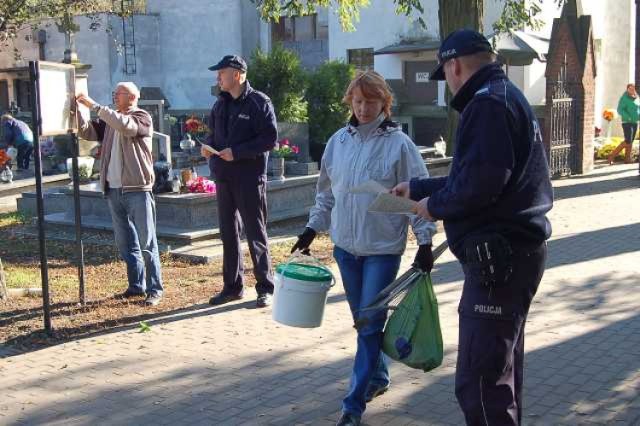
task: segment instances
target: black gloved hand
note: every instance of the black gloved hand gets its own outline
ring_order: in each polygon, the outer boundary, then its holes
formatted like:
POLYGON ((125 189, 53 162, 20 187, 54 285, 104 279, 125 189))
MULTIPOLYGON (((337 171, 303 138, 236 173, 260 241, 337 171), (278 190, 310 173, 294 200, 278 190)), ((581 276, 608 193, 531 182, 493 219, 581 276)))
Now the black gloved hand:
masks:
POLYGON ((302 234, 298 235, 298 239, 291 249, 291 253, 293 253, 297 250, 300 250, 304 255, 309 255, 309 247, 315 238, 316 237, 316 233, 312 228, 306 227, 302 234))
POLYGON ((432 245, 430 244, 428 245, 420 245, 416 254, 413 264, 413 266, 427 273, 431 271, 433 267, 434 262, 432 250, 432 245))

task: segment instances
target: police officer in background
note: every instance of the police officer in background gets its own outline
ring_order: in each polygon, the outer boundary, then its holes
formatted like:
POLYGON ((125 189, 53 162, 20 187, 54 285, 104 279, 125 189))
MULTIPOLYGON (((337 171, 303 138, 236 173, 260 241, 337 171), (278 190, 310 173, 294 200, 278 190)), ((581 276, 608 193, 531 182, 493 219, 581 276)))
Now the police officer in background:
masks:
POLYGON ((211 175, 215 177, 220 233, 223 244, 223 274, 224 286, 222 292, 209 300, 211 305, 219 305, 243 298, 243 260, 239 237, 240 229, 244 228, 254 269, 254 275, 256 279, 257 307, 270 306, 274 287, 266 229, 267 210, 266 189, 266 169, 268 153, 275 145, 277 140, 276 119, 272 103, 266 95, 253 89, 246 79, 247 65, 242 57, 228 54, 208 70, 217 71, 217 81, 221 92, 211 111, 210 124, 211 134, 206 143, 218 151, 220 155, 213 155, 203 146, 200 153, 209 159, 211 175))
POLYGON ((439 65, 431 75, 432 80, 446 80, 453 95, 451 106, 461 113, 450 174, 446 177, 415 179, 400 184, 391 191, 419 202, 417 214, 429 220, 443 220, 450 248, 462 264, 465 280, 459 307, 459 350, 457 362, 455 392, 469 425, 520 425, 522 417, 522 396, 525 323, 530 306, 543 274, 547 250, 545 241, 551 236, 551 226, 545 214, 552 208, 553 194, 539 125, 525 97, 508 79, 499 65, 490 45, 483 35, 471 30, 456 30, 444 40, 438 53, 439 65))

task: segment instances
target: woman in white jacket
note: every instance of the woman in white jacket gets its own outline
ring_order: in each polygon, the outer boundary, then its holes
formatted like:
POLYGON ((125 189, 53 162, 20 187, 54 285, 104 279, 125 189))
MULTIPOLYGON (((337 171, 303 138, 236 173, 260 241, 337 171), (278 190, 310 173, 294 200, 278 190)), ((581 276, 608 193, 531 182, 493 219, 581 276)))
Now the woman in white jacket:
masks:
POLYGON ((343 401, 342 414, 337 426, 359 425, 366 403, 387 390, 390 382, 386 357, 381 353, 382 332, 387 314, 382 312, 364 313, 358 311, 370 303, 380 291, 395 279, 406 244, 408 226, 410 222, 419 245, 415 263, 423 269, 430 270, 433 264, 431 249, 431 238, 436 226, 415 216, 375 213, 367 211, 376 194, 350 192, 353 188, 371 179, 388 188, 417 176, 428 177, 425 165, 414 143, 390 117, 392 94, 383 77, 374 71, 366 71, 358 74, 348 87, 344 99, 353 112, 348 124, 333 135, 327 145, 323 156, 315 203, 305 230, 291 250, 307 250, 318 232, 329 232, 335 246, 334 255, 340 270, 344 288, 354 321, 366 319, 357 331, 357 348, 349 391, 343 401))

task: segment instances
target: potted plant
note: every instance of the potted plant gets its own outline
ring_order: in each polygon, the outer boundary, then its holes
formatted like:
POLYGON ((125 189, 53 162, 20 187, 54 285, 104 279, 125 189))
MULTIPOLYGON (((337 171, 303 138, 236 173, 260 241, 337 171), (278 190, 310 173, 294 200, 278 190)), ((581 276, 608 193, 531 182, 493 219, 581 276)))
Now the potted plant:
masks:
POLYGON ((291 144, 288 139, 283 139, 277 143, 270 153, 268 163, 268 175, 273 177, 275 181, 284 179, 285 164, 285 160, 290 161, 294 161, 300 149, 295 145, 291 144))
MULTIPOLYGON (((82 156, 78 158, 78 175, 80 183, 86 183, 90 181, 93 174, 93 169, 95 158, 88 156, 82 156)), ((67 158, 66 161, 66 169, 70 178, 73 179, 73 158, 67 158)))
POLYGON ((40 143, 42 174, 47 175, 52 174, 56 172, 57 162, 57 151, 56 146, 52 137, 48 137, 40 143))
POLYGON ((199 154, 200 150, 200 146, 194 142, 202 143, 210 131, 207 125, 193 115, 185 121, 184 126, 185 137, 181 143, 181 148, 184 151, 189 151, 193 154, 199 154), (183 148, 182 142, 191 139, 195 141, 184 145, 190 145, 183 148))
POLYGON ((272 150, 269 155, 268 159, 267 168, 267 173, 269 177, 269 180, 284 180, 284 157, 280 156, 278 152, 274 150, 272 150))

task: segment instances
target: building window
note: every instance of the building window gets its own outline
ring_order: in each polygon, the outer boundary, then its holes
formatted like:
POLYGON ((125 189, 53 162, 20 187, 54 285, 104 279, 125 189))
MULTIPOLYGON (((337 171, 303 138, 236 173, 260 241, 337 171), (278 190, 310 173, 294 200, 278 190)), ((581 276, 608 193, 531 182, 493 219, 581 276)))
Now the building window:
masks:
POLYGON ((316 38, 319 40, 329 40, 329 32, 328 34, 329 29, 328 14, 324 13, 317 16, 316 21, 316 38))
POLYGON ((30 81, 26 80, 14 79, 14 88, 15 98, 17 101, 17 106, 22 110, 31 111, 31 88, 30 81))
POLYGON ((8 110, 9 108, 9 96, 8 81, 6 80, 0 80, 0 113, 1 113, 8 110))
POLYGON ((312 15, 294 18, 294 33, 295 41, 308 41, 316 39, 316 14, 312 15))
POLYGON ((316 40, 324 40, 328 39, 328 24, 324 22, 319 22, 317 14, 294 17, 280 17, 279 22, 273 22, 271 28, 273 42, 296 42, 316 40))
POLYGON ((363 48, 361 49, 348 49, 347 52, 348 63, 355 66, 356 69, 361 70, 369 70, 374 68, 374 59, 373 55, 374 49, 372 48, 363 48))

